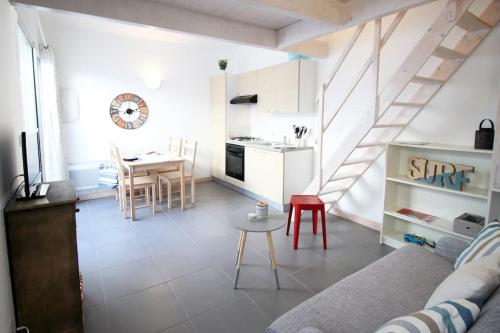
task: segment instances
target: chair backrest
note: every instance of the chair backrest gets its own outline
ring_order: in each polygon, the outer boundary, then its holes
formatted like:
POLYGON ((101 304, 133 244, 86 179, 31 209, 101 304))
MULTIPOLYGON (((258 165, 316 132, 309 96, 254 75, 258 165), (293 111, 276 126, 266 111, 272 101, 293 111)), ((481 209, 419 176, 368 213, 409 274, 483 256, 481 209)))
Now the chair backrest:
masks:
POLYGON ((178 138, 174 138, 172 136, 169 140, 168 150, 169 154, 173 155, 174 156, 181 156, 182 144, 182 139, 178 138))
POLYGON ((187 171, 190 171, 194 177, 195 167, 196 158, 197 146, 197 141, 193 141, 185 140, 183 143, 183 147, 181 157, 182 155, 185 159, 185 163, 187 171))
POLYGON ((125 171, 122 162, 121 153, 120 155, 119 149, 116 145, 112 144, 110 146, 111 156, 118 170, 119 180, 121 183, 125 178, 125 171))

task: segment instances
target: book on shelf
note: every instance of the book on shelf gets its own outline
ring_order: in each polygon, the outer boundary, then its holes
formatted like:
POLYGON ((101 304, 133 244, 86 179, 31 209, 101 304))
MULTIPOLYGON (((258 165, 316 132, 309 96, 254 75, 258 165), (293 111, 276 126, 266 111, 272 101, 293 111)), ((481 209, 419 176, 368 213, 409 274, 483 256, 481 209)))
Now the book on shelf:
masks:
POLYGON ((404 208, 397 210, 397 213, 423 221, 428 223, 433 221, 436 217, 432 215, 427 214, 413 210, 405 208, 404 208))

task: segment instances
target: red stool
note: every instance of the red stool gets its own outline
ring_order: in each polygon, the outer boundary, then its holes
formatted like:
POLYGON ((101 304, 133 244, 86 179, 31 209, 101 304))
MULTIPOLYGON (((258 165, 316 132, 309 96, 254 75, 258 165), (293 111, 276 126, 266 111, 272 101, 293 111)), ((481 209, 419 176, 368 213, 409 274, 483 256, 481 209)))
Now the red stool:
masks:
POLYGON ((286 234, 288 237, 290 228, 292 213, 293 210, 295 210, 294 221, 294 234, 293 247, 295 250, 298 248, 298 244, 300 224, 302 210, 308 210, 312 211, 312 220, 313 234, 317 234, 318 211, 321 211, 322 226, 323 246, 327 250, 326 230, 325 204, 318 196, 310 195, 292 195, 290 203, 287 230, 286 234))

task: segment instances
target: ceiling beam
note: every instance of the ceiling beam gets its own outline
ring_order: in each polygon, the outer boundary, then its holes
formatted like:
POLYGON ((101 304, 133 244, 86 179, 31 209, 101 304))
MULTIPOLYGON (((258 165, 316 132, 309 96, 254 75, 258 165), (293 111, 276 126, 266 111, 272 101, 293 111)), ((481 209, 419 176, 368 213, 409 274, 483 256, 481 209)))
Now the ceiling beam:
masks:
POLYGON ((351 19, 350 15, 345 10, 343 4, 338 2, 335 0, 257 0, 258 3, 277 9, 293 17, 294 17, 306 20, 311 20, 326 23, 337 26, 341 26, 347 24, 351 19))
POLYGON ((334 26, 330 24, 307 21, 300 21, 282 29, 278 30, 278 49, 284 49, 307 40, 318 38, 337 31, 371 21, 375 18, 390 15, 394 13, 420 6, 436 0, 372 0, 368 1, 358 0, 351 0, 345 4, 344 9, 352 19, 343 26, 334 26))
POLYGON ((274 30, 234 21, 218 18, 214 16, 202 14, 191 11, 152 1, 130 0, 109 0, 105 1, 99 0, 11 0, 12 4, 28 5, 37 7, 84 14, 102 17, 144 25, 157 27, 173 31, 178 31, 191 34, 206 36, 256 46, 276 49, 277 43, 277 34, 274 30))
POLYGON ((313 57, 322 58, 329 58, 330 47, 329 43, 325 41, 311 40, 310 41, 306 41, 299 44, 294 45, 284 49, 283 50, 291 53, 295 53, 313 57))

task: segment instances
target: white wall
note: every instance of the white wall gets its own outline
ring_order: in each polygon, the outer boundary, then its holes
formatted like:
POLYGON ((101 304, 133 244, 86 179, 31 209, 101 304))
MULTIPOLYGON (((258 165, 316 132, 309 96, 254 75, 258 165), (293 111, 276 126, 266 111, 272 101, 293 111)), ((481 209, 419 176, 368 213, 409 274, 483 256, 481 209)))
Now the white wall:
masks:
POLYGON ((11 332, 14 325, 13 309, 9 271, 3 216, 3 208, 11 194, 10 183, 11 179, 22 171, 21 155, 18 137, 22 127, 17 50, 17 15, 7 0, 0 0, 0 39, 2 43, 2 52, 0 52, 0 73, 2 73, 2 80, 0 80, 0 91, 2 91, 2 107, 0 111, 1 118, 0 125, 0 205, 0 212, 0 332, 11 332))
MULTIPOLYGON (((197 159, 198 177, 210 176, 210 143, 211 137, 209 99, 209 77, 220 73, 217 63, 218 59, 225 58, 229 60, 228 73, 238 73, 287 61, 287 53, 262 49, 139 27, 108 20, 68 14, 41 12, 41 18, 48 43, 55 48, 59 87, 76 89, 79 95, 80 119, 76 122, 63 125, 66 152, 70 164, 92 163, 109 158, 107 142, 115 142, 124 150, 165 150, 169 136, 197 139, 199 143, 199 155, 197 159), (134 130, 123 130, 112 123, 109 114, 109 106, 112 99, 122 92, 133 92, 142 97, 149 106, 149 118, 141 128, 134 130), (160 75, 163 80, 163 86, 157 90, 148 89, 143 78, 151 73, 160 75)), ((262 135, 258 128, 254 135, 262 135)), ((274 128, 265 128, 273 134, 274 128)))
MULTIPOLYGON (((486 118, 494 118, 498 100, 498 81, 500 77, 500 29, 498 25, 439 92, 397 139, 403 141, 421 141, 474 146, 474 133, 481 119, 486 118)), ((447 2, 440 0, 418 8, 410 10, 383 51, 381 57, 381 89, 383 87, 447 2)), ((382 220, 385 153, 374 164, 342 200, 338 207, 344 211, 378 223, 382 220)), ((362 88, 355 92, 352 104, 337 118, 328 138, 331 153, 335 150, 330 147, 339 144, 358 119, 365 114, 367 105, 370 101, 370 73, 361 84, 362 88)), ((348 60, 345 72, 340 74, 338 81, 335 81, 326 102, 331 111, 347 87, 349 80, 360 67, 372 46, 372 24, 360 39, 360 43, 354 51, 354 56, 348 60)), ((336 34, 333 40, 333 56, 321 63, 319 82, 325 79, 353 31, 353 29, 336 34)), ((393 17, 383 20, 383 28, 387 29, 393 17)))

